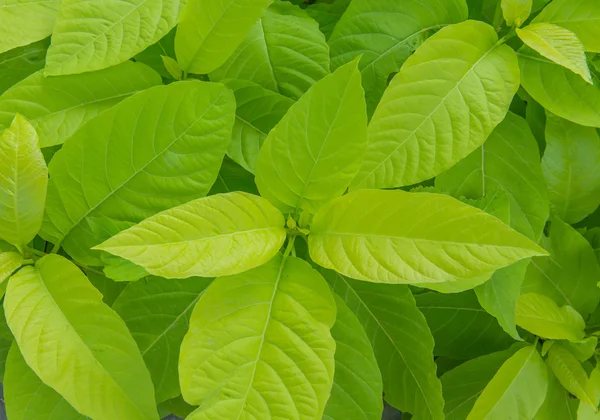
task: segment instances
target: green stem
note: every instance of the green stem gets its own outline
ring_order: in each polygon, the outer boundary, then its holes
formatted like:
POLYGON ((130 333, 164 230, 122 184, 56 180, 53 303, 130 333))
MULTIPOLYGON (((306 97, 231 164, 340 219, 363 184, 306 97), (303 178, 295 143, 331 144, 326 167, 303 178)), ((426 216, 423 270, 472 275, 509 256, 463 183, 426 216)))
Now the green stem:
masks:
POLYGON ((289 237, 287 245, 283 255, 283 263, 291 253, 294 248, 294 244, 295 238, 297 236, 292 236, 290 237, 289 237))
POLYGON ((44 253, 46 252, 40 251, 38 250, 33 248, 29 248, 29 252, 35 255, 41 257, 43 257, 48 254, 44 253))
POLYGON ((515 28, 512 28, 509 32, 500 39, 498 40, 497 45, 500 45, 505 43, 509 40, 513 38, 517 35, 516 32, 515 28))

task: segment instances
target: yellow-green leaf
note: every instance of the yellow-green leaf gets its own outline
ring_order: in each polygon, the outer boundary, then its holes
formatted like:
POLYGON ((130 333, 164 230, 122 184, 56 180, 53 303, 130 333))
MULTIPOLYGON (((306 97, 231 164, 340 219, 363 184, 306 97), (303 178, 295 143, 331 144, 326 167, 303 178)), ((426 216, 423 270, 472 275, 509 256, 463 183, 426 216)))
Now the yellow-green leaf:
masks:
POLYGON ((22 265, 23 260, 23 256, 19 253, 15 252, 2 252, 0 255, 0 283, 4 282, 8 277, 22 265))
POLYGON ((507 25, 512 26, 516 26, 518 27, 528 18, 532 8, 533 0, 501 0, 502 13, 507 25))
POLYGON ((594 405, 593 400, 595 399, 588 386, 588 377, 584 369, 575 356, 566 349, 559 343, 554 343, 550 348, 548 352, 547 362, 555 376, 556 376, 564 388, 576 397, 590 405, 594 405))
POLYGON ((560 307, 550 298, 545 296, 534 293, 527 293, 520 296, 517 301, 516 310, 516 323, 522 328, 534 334, 544 338, 551 339, 579 340, 583 338, 585 334, 585 323, 581 315, 574 309, 567 305, 560 307))

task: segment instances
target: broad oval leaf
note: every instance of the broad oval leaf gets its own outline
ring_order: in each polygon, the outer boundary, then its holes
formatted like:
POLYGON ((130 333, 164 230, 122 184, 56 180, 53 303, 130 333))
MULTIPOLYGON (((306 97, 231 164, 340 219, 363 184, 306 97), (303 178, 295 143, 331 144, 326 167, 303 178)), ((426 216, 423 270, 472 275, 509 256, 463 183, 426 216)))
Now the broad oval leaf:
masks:
POLYGON ((268 89, 294 99, 298 99, 317 81, 329 74, 329 50, 323 35, 319 30, 318 24, 307 15, 305 11, 285 1, 276 1, 268 8, 260 19, 256 22, 239 47, 223 65, 210 74, 211 80, 232 79, 239 79, 252 81, 268 89))
POLYGON ((158 420, 151 379, 136 344, 126 326, 116 313, 102 302, 102 296, 75 265, 62 257, 52 254, 39 259, 35 267, 27 266, 14 275, 8 285, 4 306, 8 324, 26 362, 42 381, 58 392, 79 412, 95 419, 158 420))
POLYGON ((336 318, 336 308, 332 294, 321 275, 300 259, 278 255, 267 264, 250 271, 233 276, 217 278, 204 293, 195 307, 190 320, 190 328, 183 341, 179 365, 182 394, 188 403, 201 406, 189 416, 189 420, 221 418, 226 419, 253 417, 264 419, 295 417, 318 420, 322 415, 333 381, 335 344, 330 332, 336 318))
POLYGON ((554 23, 574 32, 582 43, 586 51, 600 53, 600 9, 596 0, 553 0, 550 4, 543 9, 533 21, 533 23, 542 22, 554 23))
POLYGON ((554 343, 550 348, 548 352, 547 362, 554 374, 566 390, 588 404, 595 406, 594 401, 595 398, 588 386, 588 376, 581 364, 572 354, 559 343, 554 343))
POLYGON ((350 280, 333 271, 328 271, 324 273, 336 293, 341 296, 360 321, 372 345, 382 376, 386 402, 404 412, 408 412, 421 419, 432 420, 443 420, 443 401, 441 384, 436 375, 436 367, 433 356, 434 341, 425 319, 416 306, 415 300, 407 286, 376 284, 350 280))
POLYGON ((517 302, 516 309, 516 323, 522 328, 538 336, 549 339, 581 340, 584 336, 585 322, 579 313, 571 307, 567 305, 560 307, 551 299, 545 296, 533 293, 527 293, 520 296, 517 302))
POLYGON ((89 2, 77 0, 62 0, 58 17, 52 35, 52 40, 46 60, 45 75, 54 76, 79 73, 103 69, 126 61, 156 42, 169 32, 176 24, 179 11, 179 0, 95 0, 92 6, 89 2))
POLYGON ((57 15, 61 4, 61 0, 4 0, 0 6, 0 37, 0 53, 11 50, 17 47, 24 46, 43 39, 49 36, 52 32, 57 15))
POLYGON ((0 283, 4 282, 7 279, 19 268, 20 268, 23 262, 23 257, 20 253, 16 252, 0 252, 0 283))
POLYGON ((543 56, 581 76, 588 83, 593 84, 583 48, 582 44, 574 33, 557 25, 546 23, 534 23, 522 29, 517 29, 517 33, 519 37, 526 45, 535 50, 543 56))
POLYGON ((175 49, 178 61, 184 71, 199 74, 205 74, 211 72, 224 63, 242 41, 252 27, 273 0, 187 0, 179 19, 175 41, 175 49))
POLYGON ((594 128, 581 126, 550 114, 547 117, 545 133, 546 147, 542 161, 542 167, 548 190, 550 200, 554 213, 567 223, 577 223, 596 210, 600 204, 600 137, 594 128))
POLYGON ((129 283, 113 304, 113 308, 126 324, 137 344, 151 375, 155 390, 157 404, 176 397, 181 393, 178 376, 177 368, 181 343, 189 325, 189 319, 193 308, 203 292, 209 285, 212 279, 206 279, 194 278, 182 280, 164 279, 152 277, 136 282, 129 283))
POLYGON ((0 133, 0 161, 4 162, 0 168, 0 239, 4 240, 17 247, 21 247, 29 243, 36 235, 42 225, 48 180, 48 170, 43 156, 39 148, 38 136, 32 125, 20 115, 16 115, 8 129, 0 133))
POLYGON ((482 22, 466 21, 442 29, 423 43, 411 57, 406 61, 385 92, 368 127, 369 145, 362 166, 351 188, 389 188, 414 184, 433 177, 447 169, 480 146, 496 126, 504 119, 511 101, 519 86, 519 73, 516 55, 509 46, 497 44, 497 34, 492 27, 482 22))
POLYGON ((9 350, 6 362, 7 366, 3 383, 4 396, 6 403, 6 414, 12 420, 83 420, 88 418, 78 412, 59 394, 40 380, 27 364, 20 353, 18 346, 14 343, 9 350))
POLYGON ((167 278, 184 278, 194 276, 211 277, 235 274, 254 268, 267 262, 278 252, 286 237, 284 216, 264 198, 241 192, 233 192, 201 198, 159 213, 120 233, 94 248, 109 252, 144 268, 148 273, 167 278))
POLYGON ((135 93, 162 83, 160 76, 144 64, 127 62, 120 65, 96 72, 86 74, 45 78, 42 71, 37 72, 7 90, 0 98, 0 129, 9 125, 16 112, 26 117, 36 130, 40 138, 40 147, 47 147, 62 143, 83 125, 98 114, 135 93))
POLYGON ((33 73, 43 68, 45 63, 45 58, 47 49, 50 43, 50 38, 45 38, 47 39, 8 51, 0 55, 0 95, 9 88, 33 73))
POLYGON ((361 1, 352 1, 335 28, 329 40, 332 67, 336 68, 353 60, 357 56, 363 54, 359 64, 366 93, 369 115, 373 112, 386 87, 388 76, 399 71, 402 64, 423 41, 437 30, 450 24, 461 22, 467 18, 467 6, 465 0, 407 0, 400 2, 396 0, 363 0, 361 1))
POLYGON ((410 193, 399 190, 360 190, 334 200, 320 209, 313 219, 309 241, 310 254, 314 262, 353 278, 374 282, 393 283, 439 283, 480 276, 529 256, 546 254, 541 248, 497 219, 476 208, 467 205, 449 196, 430 193, 410 193))
POLYGON ((383 389, 382 378, 372 346, 366 333, 357 317, 348 307, 342 298, 336 294, 337 317, 331 333, 336 343, 335 358, 335 371, 332 390, 325 409, 323 420, 381 420, 381 415, 383 411, 383 401, 382 397, 383 389))
POLYGON ((533 0, 501 0, 502 13, 507 25, 511 26, 515 26, 519 27, 529 17, 533 4, 533 0))
POLYGON ((466 419, 468 420, 517 418, 531 419, 542 405, 545 397, 548 385, 546 366, 534 346, 528 346, 518 351, 505 362, 491 380, 477 399, 473 408, 466 419))
POLYGON ((269 134, 260 152, 256 168, 256 182, 260 192, 280 209, 284 212, 300 214, 304 209, 313 212, 330 199, 343 194, 358 170, 367 144, 367 120, 363 92, 360 82, 360 74, 355 61, 340 68, 314 85, 299 101, 292 105, 284 117, 269 134))
POLYGON ((136 223, 158 212, 206 195, 217 176, 231 133, 234 120, 235 102, 232 93, 221 84, 195 81, 184 81, 151 88, 128 98, 91 120, 75 133, 54 157, 50 166, 50 179, 45 221, 40 235, 57 246, 62 245, 69 254, 78 261, 87 265, 102 265, 97 253, 93 253, 90 248, 99 242, 91 230, 88 218, 102 216, 125 222, 136 223))

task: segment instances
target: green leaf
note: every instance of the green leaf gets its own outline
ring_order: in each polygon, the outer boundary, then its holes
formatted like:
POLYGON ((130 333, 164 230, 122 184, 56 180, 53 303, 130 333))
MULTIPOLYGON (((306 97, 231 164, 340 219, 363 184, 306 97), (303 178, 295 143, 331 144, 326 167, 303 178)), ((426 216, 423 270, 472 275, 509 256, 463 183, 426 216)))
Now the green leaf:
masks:
POLYGON ((133 337, 136 341, 152 377, 155 389, 156 399, 158 403, 177 397, 181 393, 179 385, 177 368, 179 356, 179 349, 184 336, 187 331, 192 310, 202 293, 209 285, 212 279, 206 279, 194 278, 182 280, 173 280, 157 278, 149 278, 133 283, 129 283, 113 304, 113 308, 125 322, 133 337))
POLYGON ((126 286, 128 284, 121 282, 117 282, 109 278, 102 273, 93 269, 86 269, 86 275, 92 284, 103 296, 103 301, 109 306, 111 306, 126 286))
POLYGON ((372 346, 367 335, 360 322, 341 297, 335 295, 337 310, 337 317, 331 333, 336 343, 335 360, 335 372, 331 394, 327 403, 323 417, 324 420, 380 420, 383 409, 383 401, 382 397, 383 389, 382 378, 372 346))
POLYGON ((453 294, 441 294, 433 292, 429 292, 416 295, 415 299, 418 307, 425 317, 433 335, 435 342, 434 355, 439 356, 446 356, 455 359, 468 359, 508 348, 513 342, 512 338, 503 332, 495 319, 481 308, 473 292, 468 291, 463 293, 453 294))
POLYGON ((272 1, 273 0, 187 0, 180 17, 175 40, 175 48, 178 61, 185 72, 200 74, 207 74, 222 65, 238 46, 272 1))
POLYGON ((553 210, 556 215, 566 222, 571 224, 579 222, 596 209, 600 204, 600 137, 594 128, 581 126, 548 113, 546 125, 546 147, 542 162, 542 166, 553 210))
POLYGON ((359 64, 366 93, 369 115, 373 113, 386 87, 388 78, 392 74, 399 71, 403 63, 418 46, 437 30, 449 24, 461 22, 467 18, 467 8, 464 0, 407 0, 400 2, 393 0, 364 0, 352 2, 336 26, 329 41, 332 67, 336 68, 353 60, 357 55, 363 55, 359 64))
POLYGON ((581 76, 588 83, 593 84, 583 48, 582 44, 574 33, 557 25, 546 23, 534 23, 522 29, 517 29, 517 33, 519 37, 526 45, 535 50, 543 56, 581 76))
POLYGON ((64 399, 55 391, 40 380, 27 364, 19 351, 17 345, 13 344, 10 349, 6 362, 7 366, 4 383, 4 396, 6 403, 6 413, 11 420, 82 420, 87 418, 78 412, 64 399))
POLYGON ((549 348, 547 362, 554 374, 566 390, 581 400, 593 406, 594 397, 589 391, 587 385, 588 381, 588 377, 584 369, 579 362, 576 357, 558 343, 556 343, 549 348))
POLYGON ((543 403, 547 389, 547 369, 534 346, 529 346, 518 351, 503 364, 477 399, 467 418, 469 420, 518 418, 529 419, 533 417, 543 403))
POLYGON ((103 69, 126 61, 162 38, 176 25, 180 2, 176 0, 97 0, 92 4, 76 0, 62 0, 58 17, 52 35, 52 41, 46 60, 45 75, 54 76, 79 73, 103 69))
POLYGON ((567 305, 560 307, 551 299, 545 296, 533 293, 527 293, 520 296, 517 302, 516 311, 516 323, 522 328, 538 336, 549 339, 581 340, 584 336, 585 322, 579 313, 574 309, 567 305))
POLYGON ((516 352, 518 348, 512 347, 507 350, 486 355, 464 362, 457 367, 443 374, 440 379, 442 384, 445 402, 444 407, 445 420, 465 420, 479 396, 504 362, 516 352))
POLYGON ((253 194, 258 195, 258 190, 255 184, 253 175, 234 162, 230 158, 225 157, 217 178, 210 191, 209 195, 224 193, 235 191, 241 191, 253 194))
POLYGON ((501 5, 503 16, 508 26, 514 26, 519 27, 530 15, 533 3, 533 0, 501 0, 501 5))
POLYGON ((305 9, 308 15, 318 22, 320 31, 324 34, 326 38, 329 38, 337 24, 348 8, 351 3, 351 0, 336 0, 330 3, 315 3, 310 5, 305 9))
POLYGON ((575 356, 580 362, 584 362, 591 358, 594 354, 598 343, 598 337, 594 336, 591 336, 584 339, 576 341, 561 341, 560 344, 575 356))
POLYGON ((592 74, 592 78, 595 84, 591 85, 585 81, 577 74, 545 58, 530 48, 523 46, 518 52, 519 62, 521 73, 521 84, 530 95, 545 108, 552 113, 581 125, 600 127, 600 85, 596 76, 592 74))
POLYGON ((62 257, 53 254, 44 257, 37 262, 35 267, 27 266, 14 275, 8 285, 4 305, 8 324, 26 362, 42 381, 58 392, 76 409, 83 414, 93 418, 128 419, 158 419, 156 411, 151 379, 136 344, 124 323, 117 314, 102 302, 102 296, 75 265, 62 257))
POLYGON ((14 252, 0 252, 0 283, 4 282, 7 279, 19 268, 20 268, 23 262, 23 257, 20 253, 14 252))
POLYGON ((553 23, 561 26, 575 33, 582 43, 586 51, 600 53, 600 11, 596 0, 553 0, 533 21, 534 23, 543 22, 553 23))
POLYGON ((101 259, 89 249, 98 243, 89 226, 88 218, 102 216, 125 222, 136 223, 158 212, 206 195, 215 180, 229 140, 234 120, 234 95, 221 84, 193 81, 184 81, 151 88, 128 98, 91 120, 73 135, 52 160, 45 222, 42 231, 42 237, 58 246, 62 245, 73 258, 87 266, 101 265, 101 259))
POLYGON ((38 133, 41 147, 47 147, 62 143, 80 128, 88 121, 103 111, 113 106, 128 96, 161 83, 161 78, 151 69, 140 63, 127 62, 117 66, 96 72, 78 75, 54 77, 44 77, 42 70, 33 74, 9 89, 0 98, 0 128, 7 127, 15 114, 19 113, 29 120, 38 133))
POLYGON ((320 419, 331 389, 334 373, 334 361, 335 343, 329 331, 335 322, 336 310, 334 299, 324 279, 305 262, 293 257, 286 258, 278 255, 267 264, 250 271, 233 276, 217 278, 204 293, 193 311, 190 321, 190 328, 183 341, 179 365, 180 378, 184 399, 189 403, 201 406, 189 416, 189 420, 216 418, 290 418, 320 419))
POLYGON ((294 102, 290 99, 277 93, 266 89, 250 81, 235 79, 223 81, 227 87, 233 90, 236 101, 236 119, 227 153, 230 158, 247 170, 254 173, 256 162, 261 148, 268 134, 282 118, 294 102))
POLYGON ((304 209, 313 212, 330 199, 343 194, 358 170, 367 144, 367 120, 363 92, 360 82, 360 74, 355 61, 340 68, 314 85, 299 101, 292 105, 286 114, 269 134, 260 152, 256 169, 256 182, 260 192, 286 214, 293 212, 299 215, 304 209))
POLYGON ((528 268, 522 288, 522 293, 535 293, 544 295, 552 299, 559 305, 569 305, 585 317, 596 309, 600 300, 600 290, 596 285, 600 277, 600 268, 593 250, 590 245, 575 229, 556 218, 552 218, 548 237, 543 235, 541 243, 550 254, 547 258, 533 258, 528 268))
POLYGON ((385 92, 369 125, 369 146, 361 168, 351 187, 355 188, 389 188, 414 184, 428 179, 446 170, 480 146, 492 131, 504 118, 519 84, 517 60, 513 50, 508 46, 499 44, 496 33, 491 26, 478 21, 466 21, 442 29, 424 42, 404 64, 385 92))
POLYGON ((183 75, 183 72, 178 62, 174 59, 168 56, 161 56, 163 63, 164 66, 172 77, 176 80, 181 80, 183 75))
POLYGON ((8 51, 4 53, 0 54, 0 95, 9 88, 23 79, 44 67, 46 52, 51 40, 48 37, 47 39, 8 51))
POLYGON ((554 420, 558 419, 565 420, 576 420, 577 405, 578 401, 570 396, 568 392, 564 389, 558 380, 554 375, 550 369, 548 375, 548 389, 544 402, 536 414, 533 420, 554 420))
POLYGON ((358 318, 371 342, 382 376, 386 402, 404 412, 408 412, 421 419, 443 419, 443 402, 441 385, 436 375, 436 366, 433 360, 434 341, 425 319, 417 307, 410 291, 406 286, 377 284, 355 281, 344 277, 332 271, 328 271, 326 277, 337 294, 343 298, 345 302, 358 318))
MULTIPOLYGON (((145 49, 145 50, 133 57, 134 61, 143 63, 149 66, 163 77, 168 79, 172 79, 172 76, 166 68, 162 57, 165 56, 175 59, 175 50, 174 43, 175 39, 176 29, 175 27, 158 41, 145 49)), ((180 7, 186 2, 182 1, 180 7)))
POLYGON ((210 74, 211 80, 232 79, 250 80, 268 89, 297 100, 317 81, 329 74, 329 50, 323 34, 319 31, 318 24, 299 8, 284 1, 276 1, 268 8, 260 19, 256 22, 239 47, 223 65, 210 74))
POLYGON ((320 209, 313 219, 309 241, 310 256, 315 262, 327 268, 331 268, 350 277, 367 281, 388 283, 442 283, 489 274, 494 270, 533 255, 546 255, 541 248, 494 217, 446 195, 429 193, 410 193, 399 190, 361 190, 333 200, 320 209))
POLYGON ((0 27, 0 53, 41 40, 49 36, 52 32, 55 21, 61 4, 61 0, 4 0, 0 6, 0 21, 2 24, 0 27))
POLYGON ((596 227, 586 231, 583 236, 587 239, 595 253, 598 260, 600 264, 600 227, 596 227))
POLYGON ((286 236, 283 215, 264 198, 241 192, 234 192, 201 198, 159 213, 120 233, 94 248, 105 251, 126 259, 144 268, 148 273, 167 278, 184 278, 194 276, 210 277, 237 274, 264 264, 274 256, 282 245, 286 236))
POLYGON ((14 118, 9 128, 0 133, 0 161, 5 162, 0 168, 0 238, 19 248, 27 244, 36 236, 42 224, 48 179, 48 170, 39 146, 37 133, 33 127, 25 118, 17 114, 14 118))
POLYGON ((186 417, 194 411, 194 407, 186 403, 180 394, 178 397, 164 402, 159 405, 159 409, 162 407, 172 414, 179 417, 184 418, 186 417))

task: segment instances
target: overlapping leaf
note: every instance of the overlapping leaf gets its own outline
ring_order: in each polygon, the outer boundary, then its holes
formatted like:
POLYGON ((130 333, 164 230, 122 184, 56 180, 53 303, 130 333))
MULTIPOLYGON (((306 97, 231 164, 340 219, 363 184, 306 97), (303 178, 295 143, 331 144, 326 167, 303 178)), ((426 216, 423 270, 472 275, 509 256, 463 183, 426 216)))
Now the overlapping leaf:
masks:
POLYGON ((41 41, 8 51, 0 55, 0 95, 9 88, 23 79, 44 67, 46 52, 51 40, 48 38, 41 41))
POLYGON ((532 8, 533 4, 533 0, 501 0, 502 13, 507 25, 512 26, 520 26, 528 18, 532 8))
POLYGON ((559 343, 556 343, 549 348, 547 362, 554 374, 565 389, 582 401, 590 405, 594 406, 594 397, 590 389, 588 389, 588 377, 583 367, 575 357, 559 343))
POLYGON ((23 257, 20 253, 16 252, 0 252, 0 283, 4 282, 5 280, 9 278, 11 274, 17 270, 21 266, 23 261, 23 257))
POLYGON ((61 0, 4 0, 0 6, 0 44, 0 53, 41 40, 49 36, 52 32, 55 21, 61 4, 61 0))

